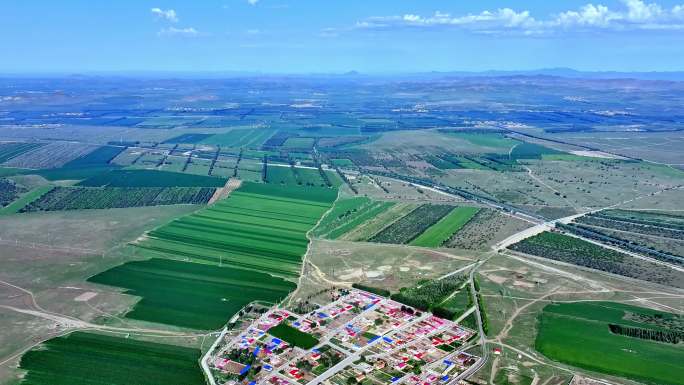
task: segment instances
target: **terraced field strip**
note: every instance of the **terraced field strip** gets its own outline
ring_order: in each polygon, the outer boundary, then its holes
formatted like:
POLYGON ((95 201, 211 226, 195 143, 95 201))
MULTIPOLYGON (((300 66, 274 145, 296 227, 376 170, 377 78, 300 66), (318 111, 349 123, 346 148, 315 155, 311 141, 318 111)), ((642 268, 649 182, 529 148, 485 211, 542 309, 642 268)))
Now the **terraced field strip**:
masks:
POLYGON ((451 212, 429 228, 419 236, 413 240, 410 244, 415 246, 432 247, 438 247, 448 240, 451 236, 459 231, 479 210, 479 208, 473 207, 456 207, 451 212))
POLYGON ((354 213, 370 203, 370 199, 365 197, 353 197, 355 198, 341 199, 336 201, 333 207, 324 218, 323 217, 318 226, 313 230, 313 234, 317 236, 324 236, 337 227, 341 225, 348 216, 354 213))
POLYGON ((371 238, 385 228, 389 226, 399 219, 407 215, 420 206, 413 203, 397 202, 384 211, 371 218, 340 237, 341 240, 360 241, 365 241, 371 238))
POLYGON ((337 239, 351 230, 374 218, 387 210, 396 204, 393 202, 370 201, 362 207, 361 207, 356 211, 345 217, 343 221, 336 227, 325 236, 330 239, 337 239))
POLYGON ((19 384, 26 385, 129 385, 133 384, 160 385, 174 384, 193 385, 204 385, 205 381, 198 364, 200 353, 199 349, 161 344, 105 335, 81 332, 75 332, 68 335, 49 340, 25 354, 20 361, 20 369, 25 370, 26 374, 19 384))
POLYGON ((653 340, 616 334, 611 331, 610 324, 629 328, 650 330, 658 332, 671 332, 677 329, 681 330, 681 320, 675 315, 618 303, 600 302, 577 302, 546 305, 539 319, 539 331, 535 343, 536 349, 551 359, 575 366, 594 371, 625 377, 648 384, 676 385, 684 385, 684 368, 682 361, 684 346, 680 343, 657 342, 653 340))
POLYGON ((223 325, 233 314, 252 301, 278 302, 296 288, 295 280, 299 276, 302 258, 308 246, 307 234, 330 207, 337 196, 337 190, 317 187, 292 187, 244 182, 241 187, 231 193, 229 197, 193 214, 181 218, 148 233, 146 239, 133 245, 141 250, 142 255, 153 259, 127 263, 92 277, 90 281, 129 289, 126 293, 143 297, 126 317, 204 330, 215 329, 223 325))

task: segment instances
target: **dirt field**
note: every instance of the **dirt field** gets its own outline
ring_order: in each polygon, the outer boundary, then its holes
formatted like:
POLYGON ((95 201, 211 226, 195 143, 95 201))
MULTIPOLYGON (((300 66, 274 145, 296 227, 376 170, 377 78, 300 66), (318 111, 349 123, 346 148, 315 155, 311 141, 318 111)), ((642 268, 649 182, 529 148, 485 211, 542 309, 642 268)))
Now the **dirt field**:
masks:
POLYGON ((125 312, 136 300, 132 297, 119 295, 116 291, 85 283, 85 279, 94 274, 136 256, 130 255, 130 248, 120 248, 119 246, 135 239, 145 231, 164 223, 173 218, 196 210, 197 206, 179 206, 155 207, 28 214, 17 214, 0 218, 0 257, 2 265, 0 272, 0 317, 3 327, 0 331, 0 362, 7 362, 0 366, 0 383, 5 383, 13 374, 12 368, 16 363, 16 355, 28 347, 56 334, 62 333, 86 322, 122 327, 129 326, 111 314, 125 312))

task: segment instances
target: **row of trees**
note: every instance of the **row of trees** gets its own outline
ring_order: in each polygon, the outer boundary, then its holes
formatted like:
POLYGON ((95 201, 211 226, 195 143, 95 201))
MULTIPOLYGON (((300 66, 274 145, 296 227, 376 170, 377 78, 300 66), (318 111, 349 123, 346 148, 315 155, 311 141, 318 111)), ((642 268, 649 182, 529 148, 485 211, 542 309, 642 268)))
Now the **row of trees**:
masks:
POLYGON ((661 330, 647 329, 614 324, 609 324, 610 331, 615 334, 636 338, 667 343, 677 344, 684 339, 684 333, 678 331, 668 330, 661 330))

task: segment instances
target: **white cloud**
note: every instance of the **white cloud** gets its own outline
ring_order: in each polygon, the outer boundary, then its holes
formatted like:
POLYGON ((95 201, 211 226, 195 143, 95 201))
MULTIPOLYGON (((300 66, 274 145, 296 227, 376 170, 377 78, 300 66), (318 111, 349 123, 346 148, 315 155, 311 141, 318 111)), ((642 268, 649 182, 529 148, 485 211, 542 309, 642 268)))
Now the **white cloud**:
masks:
POLYGON ((627 19, 634 22, 644 21, 648 21, 660 18, 664 15, 663 9, 658 5, 654 3, 648 4, 645 3, 641 0, 623 0, 623 3, 627 6, 628 10, 627 15, 627 19))
POLYGON ((543 19, 535 19, 528 10, 517 11, 510 8, 502 8, 495 10, 485 10, 478 13, 462 15, 454 15, 438 11, 429 17, 416 14, 371 17, 357 22, 354 28, 359 29, 424 28, 457 28, 478 33, 520 33, 526 35, 540 35, 553 33, 594 29, 623 31, 628 30, 684 29, 684 4, 667 9, 655 3, 647 3, 642 0, 621 0, 622 6, 617 9, 611 9, 605 5, 589 3, 575 10, 567 10, 543 19))
POLYGON ((160 8, 156 7, 150 10, 156 17, 173 23, 178 22, 179 19, 178 19, 176 11, 173 9, 164 10, 160 8))
POLYGON ((260 1, 258 0, 247 0, 248 4, 254 6, 260 1))
POLYGON ((611 12, 607 6, 588 4, 583 6, 577 11, 568 11, 558 14, 554 20, 548 23, 551 25, 556 26, 555 25, 564 27, 581 26, 608 27, 612 21, 617 20, 621 17, 614 12, 611 12))
POLYGON ((199 32, 195 28, 191 27, 181 28, 169 27, 161 29, 158 33, 159 36, 172 36, 191 37, 195 37, 199 35, 199 32))

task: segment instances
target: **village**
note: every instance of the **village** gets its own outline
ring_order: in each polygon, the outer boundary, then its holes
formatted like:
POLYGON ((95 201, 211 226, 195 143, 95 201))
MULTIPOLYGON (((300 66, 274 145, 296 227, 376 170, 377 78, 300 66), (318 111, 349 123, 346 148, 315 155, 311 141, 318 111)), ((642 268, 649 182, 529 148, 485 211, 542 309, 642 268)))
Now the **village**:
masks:
POLYGON ((299 315, 279 307, 243 314, 243 319, 238 319, 233 329, 223 334, 205 359, 213 376, 211 383, 218 385, 252 385, 263 384, 286 385, 290 384, 331 385, 361 384, 368 385, 396 384, 435 385, 457 384, 461 382, 459 375, 482 359, 465 351, 476 332, 449 320, 443 319, 384 297, 357 289, 343 289, 336 300, 306 315, 299 315))

